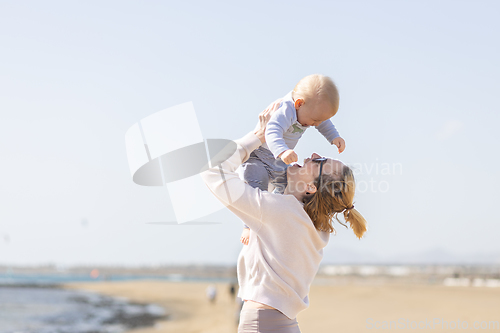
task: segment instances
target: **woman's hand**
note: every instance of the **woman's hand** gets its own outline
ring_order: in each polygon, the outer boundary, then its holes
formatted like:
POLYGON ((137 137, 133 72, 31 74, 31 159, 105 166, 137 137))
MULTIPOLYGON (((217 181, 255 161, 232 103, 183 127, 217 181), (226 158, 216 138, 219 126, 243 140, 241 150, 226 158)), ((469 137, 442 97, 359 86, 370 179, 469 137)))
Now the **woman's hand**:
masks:
POLYGON ((259 114, 259 120, 255 129, 254 130, 254 135, 255 133, 263 144, 265 141, 265 132, 266 126, 273 112, 277 110, 282 100, 283 99, 278 99, 272 103, 263 111, 259 114))

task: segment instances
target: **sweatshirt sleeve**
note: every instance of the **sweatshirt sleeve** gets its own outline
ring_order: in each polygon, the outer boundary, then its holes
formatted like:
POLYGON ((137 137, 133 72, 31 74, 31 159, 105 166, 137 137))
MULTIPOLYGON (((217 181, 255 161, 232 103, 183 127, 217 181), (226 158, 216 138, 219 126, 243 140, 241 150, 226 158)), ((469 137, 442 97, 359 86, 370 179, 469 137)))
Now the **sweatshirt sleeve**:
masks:
POLYGON ((242 138, 234 141, 236 144, 236 151, 227 159, 219 165, 211 167, 201 173, 201 177, 209 189, 227 208, 238 216, 247 225, 256 232, 262 225, 261 219, 262 209, 262 197, 261 190, 257 188, 253 188, 241 179, 236 171, 237 167, 249 158, 251 152, 261 145, 259 138, 254 133, 250 133, 242 138))
POLYGON ((296 111, 290 107, 290 103, 284 102, 282 104, 271 117, 267 125, 265 135, 266 139, 266 143, 276 159, 283 152, 289 149, 283 137, 284 134, 292 124, 293 116, 294 115, 290 113, 296 111))
POLYGON ((324 121, 319 125, 315 127, 328 141, 331 145, 334 139, 340 136, 334 125, 331 121, 332 120, 328 119, 324 121))

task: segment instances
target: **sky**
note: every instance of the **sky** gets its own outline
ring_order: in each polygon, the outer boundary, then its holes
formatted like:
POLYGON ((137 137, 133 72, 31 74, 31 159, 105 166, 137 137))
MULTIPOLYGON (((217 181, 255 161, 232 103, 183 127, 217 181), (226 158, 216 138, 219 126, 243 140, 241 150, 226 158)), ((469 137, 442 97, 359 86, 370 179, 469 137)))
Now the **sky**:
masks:
MULTIPOLYGON (((161 225, 147 222, 176 221, 167 187, 135 185, 129 170, 124 135, 131 126, 151 114, 182 103, 193 102, 203 138, 237 139, 254 129, 258 115, 268 104, 289 92, 302 77, 317 72, 331 77, 340 90, 340 109, 332 120, 346 142, 346 149, 341 155, 314 129, 307 131, 295 149, 301 160, 313 152, 339 159, 354 168, 358 186, 354 205, 368 221, 368 233, 359 241, 351 231, 335 223, 336 233, 325 250, 324 263, 348 258, 389 260, 419 253, 447 252, 472 259, 493 254, 500 261, 500 222, 495 210, 500 182, 498 163, 500 109, 497 96, 500 86, 500 23, 498 19, 500 4, 496 1, 298 1, 207 2, 139 1, 0 1, 0 228, 0 265, 81 265, 235 264, 240 248, 241 221, 224 209, 204 220, 220 223, 201 225, 161 225)), ((173 127, 191 126, 187 123, 174 123, 173 127)))

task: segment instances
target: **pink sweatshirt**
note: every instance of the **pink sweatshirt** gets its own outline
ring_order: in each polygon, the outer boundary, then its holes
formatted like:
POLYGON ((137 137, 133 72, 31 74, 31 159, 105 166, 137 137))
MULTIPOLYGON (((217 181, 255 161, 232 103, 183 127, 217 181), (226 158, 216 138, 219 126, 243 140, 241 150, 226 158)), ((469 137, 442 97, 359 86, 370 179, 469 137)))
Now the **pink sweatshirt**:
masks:
POLYGON ((236 141, 237 148, 233 155, 219 166, 213 167, 201 173, 202 178, 211 191, 226 207, 240 218, 250 229, 249 245, 243 247, 238 258, 237 271, 240 288, 238 294, 240 298, 265 304, 275 308, 291 319, 296 318, 297 314, 308 307, 309 303, 308 295, 310 286, 319 268, 323 255, 323 249, 329 241, 330 233, 316 230, 311 220, 303 208, 303 204, 292 195, 275 194, 252 187, 241 180, 236 171, 239 165, 248 159, 251 152, 262 144, 255 134, 251 133, 236 141))

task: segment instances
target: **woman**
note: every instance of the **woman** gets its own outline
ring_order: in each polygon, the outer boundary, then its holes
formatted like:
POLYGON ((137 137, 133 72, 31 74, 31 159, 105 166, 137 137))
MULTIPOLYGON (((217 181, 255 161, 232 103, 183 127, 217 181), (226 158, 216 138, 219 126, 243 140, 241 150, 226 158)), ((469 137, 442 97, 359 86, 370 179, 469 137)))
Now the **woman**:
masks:
POLYGON ((271 193, 252 187, 239 178, 236 170, 249 156, 251 152, 265 142, 265 127, 272 113, 278 106, 274 103, 259 115, 259 121, 255 130, 236 141, 237 149, 232 155, 219 165, 210 168, 201 174, 204 181, 215 196, 250 227, 250 238, 248 246, 244 246, 239 256, 237 267, 239 286, 238 296, 245 301, 241 312, 238 333, 261 332, 300 332, 296 318, 297 314, 309 306, 308 294, 310 286, 318 270, 323 254, 323 248, 328 244, 330 233, 335 231, 332 225, 334 216, 338 222, 337 213, 342 213, 359 239, 366 230, 366 220, 354 209, 353 202, 355 185, 352 170, 337 159, 321 158, 317 153, 304 160, 304 166, 294 165, 287 168, 287 186, 283 195, 271 193))

